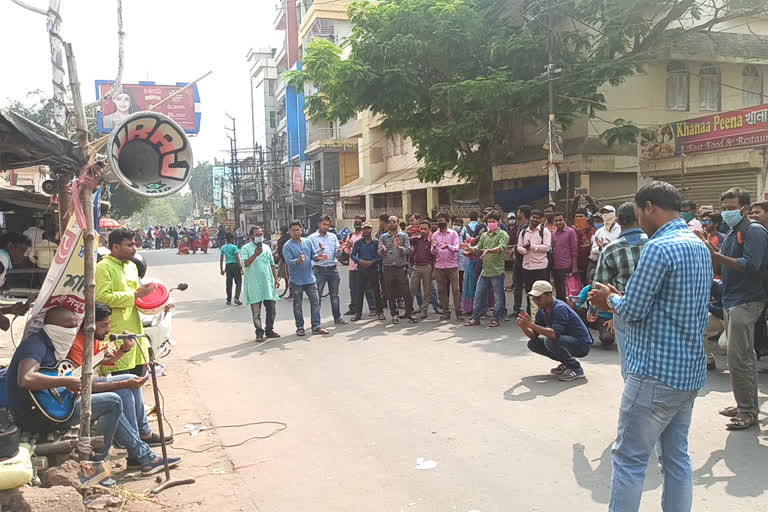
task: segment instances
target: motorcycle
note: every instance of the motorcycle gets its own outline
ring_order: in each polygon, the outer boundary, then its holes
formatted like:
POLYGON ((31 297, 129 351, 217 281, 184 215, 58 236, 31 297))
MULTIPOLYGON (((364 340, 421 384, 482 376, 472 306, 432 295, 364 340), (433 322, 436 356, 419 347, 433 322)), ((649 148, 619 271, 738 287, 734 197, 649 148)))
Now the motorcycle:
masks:
MULTIPOLYGON (((172 315, 172 308, 166 307, 154 315, 147 315, 140 312, 139 315, 141 320, 145 335, 149 342, 150 349, 155 359, 160 359, 169 355, 176 343, 171 337, 172 315)), ((188 289, 188 284, 181 282, 176 287, 169 290, 169 294, 176 290, 180 291, 184 291, 188 289)), ((169 299, 168 305, 173 305, 172 296, 169 299)))

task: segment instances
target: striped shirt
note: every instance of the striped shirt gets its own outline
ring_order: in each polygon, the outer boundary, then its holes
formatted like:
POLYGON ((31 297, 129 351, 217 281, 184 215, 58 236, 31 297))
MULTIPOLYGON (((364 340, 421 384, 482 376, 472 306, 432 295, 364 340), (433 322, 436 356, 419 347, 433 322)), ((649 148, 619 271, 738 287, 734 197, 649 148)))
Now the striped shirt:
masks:
POLYGON ((626 291, 626 286, 638 263, 642 249, 648 239, 644 232, 639 228, 631 228, 620 233, 618 239, 606 246, 600 254, 597 264, 594 280, 603 284, 612 284, 622 293, 626 291))
POLYGON ((682 219, 675 219, 662 226, 648 241, 642 251, 636 270, 629 280, 624 296, 612 295, 609 300, 616 312, 623 317, 627 325, 625 352, 627 372, 653 377, 666 385, 682 391, 700 390, 706 380, 706 358, 702 342, 702 335, 707 324, 708 310, 713 273, 709 251, 696 235, 689 230, 682 219))

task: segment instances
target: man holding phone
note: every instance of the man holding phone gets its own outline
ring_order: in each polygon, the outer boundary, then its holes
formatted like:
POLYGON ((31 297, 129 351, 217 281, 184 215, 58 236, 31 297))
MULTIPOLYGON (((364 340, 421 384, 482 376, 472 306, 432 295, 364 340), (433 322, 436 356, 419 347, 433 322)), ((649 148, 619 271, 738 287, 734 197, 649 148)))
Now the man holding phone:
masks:
POLYGON ((249 235, 250 241, 240 249, 240 260, 244 267, 244 299, 246 304, 250 305, 257 342, 262 341, 265 336, 270 339, 281 337, 273 330, 276 314, 277 288, 279 284, 276 265, 270 247, 263 244, 263 229, 259 226, 253 226, 249 235), (261 312, 262 304, 266 312, 266 324, 264 329, 261 319, 261 312))

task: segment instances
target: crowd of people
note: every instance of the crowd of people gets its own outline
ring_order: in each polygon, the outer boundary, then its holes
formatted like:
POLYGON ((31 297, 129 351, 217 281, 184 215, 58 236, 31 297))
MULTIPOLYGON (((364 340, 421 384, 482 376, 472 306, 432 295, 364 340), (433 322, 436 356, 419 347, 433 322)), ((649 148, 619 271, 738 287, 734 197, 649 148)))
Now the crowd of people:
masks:
MULTIPOLYGON (((439 311, 440 321, 456 320, 471 328, 487 318, 492 329, 513 318, 528 341, 528 349, 559 363, 550 372, 565 382, 586 376, 578 359, 588 356, 593 344, 592 328, 604 347, 617 346, 624 387, 613 459, 610 511, 636 511, 639 507, 648 459, 655 448, 664 471, 664 510, 690 510, 692 501, 692 472, 686 444, 693 403, 715 361, 710 345, 719 341, 726 350, 735 403, 717 412, 727 418, 727 430, 744 430, 757 425, 757 357, 768 354, 765 337, 767 300, 765 267, 768 256, 768 202, 751 203, 748 192, 734 187, 721 194, 721 212, 699 211, 692 201, 681 201, 679 192, 668 183, 654 182, 640 189, 631 203, 598 206, 586 195, 587 209, 576 205, 568 216, 551 203, 541 210, 525 205, 506 215, 494 208, 469 216, 468 222, 438 212, 431 219, 412 214, 406 225, 395 216, 381 215, 376 226, 362 217, 355 218, 354 231, 341 239, 331 232, 331 219, 323 216, 313 234, 304 238, 304 228, 297 220, 284 230, 274 255, 259 226, 252 229, 242 249, 222 247, 221 273, 236 282, 244 271, 245 302, 251 305, 257 340, 280 337, 274 330, 276 291, 280 284, 278 264, 281 260, 289 277, 297 336, 306 335, 302 303, 305 294, 310 302, 311 333, 328 334, 321 324, 320 303, 327 284, 335 324, 344 325, 339 296, 339 260, 349 257, 350 303, 346 315, 361 321, 366 304, 370 316, 386 321, 385 309, 395 325, 403 318, 414 324, 429 316, 431 305, 439 311), (506 291, 512 291, 512 308, 507 310, 506 291), (262 303, 267 312, 264 326, 260 314, 262 303), (507 272, 511 273, 511 286, 504 286, 507 272)), ((227 285, 228 304, 231 298, 231 284, 227 285)))

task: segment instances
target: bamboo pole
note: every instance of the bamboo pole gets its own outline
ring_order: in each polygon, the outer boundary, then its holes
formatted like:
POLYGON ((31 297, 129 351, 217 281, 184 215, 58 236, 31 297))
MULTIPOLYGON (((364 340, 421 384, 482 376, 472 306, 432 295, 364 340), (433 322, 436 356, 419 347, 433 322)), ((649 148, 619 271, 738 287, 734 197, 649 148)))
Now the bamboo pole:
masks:
MULTIPOLYGON (((81 406, 78 454, 80 461, 91 459, 90 426, 92 417, 91 398, 93 367, 92 360, 95 329, 95 279, 93 191, 89 186, 83 184, 80 188, 80 199, 86 220, 86 228, 83 234, 84 250, 84 281, 85 313, 83 321, 84 340, 81 385, 81 406)), ((88 158, 87 150, 88 138, 87 122, 80 92, 80 85, 74 56, 71 44, 66 42, 66 56, 76 124, 78 145, 86 159, 88 158)))

